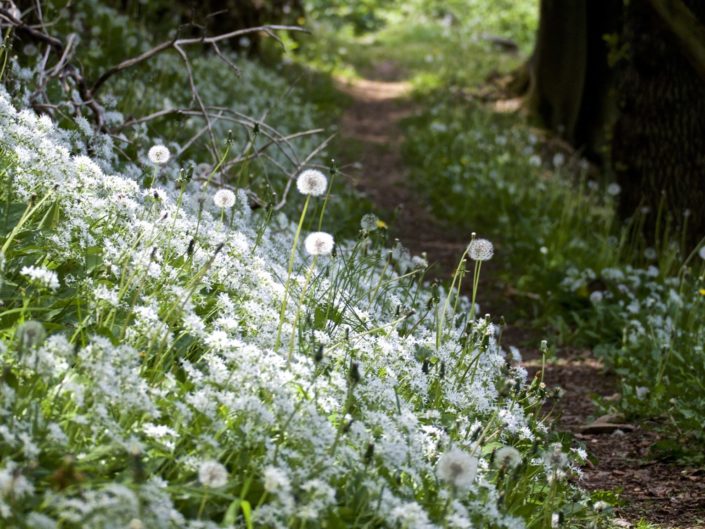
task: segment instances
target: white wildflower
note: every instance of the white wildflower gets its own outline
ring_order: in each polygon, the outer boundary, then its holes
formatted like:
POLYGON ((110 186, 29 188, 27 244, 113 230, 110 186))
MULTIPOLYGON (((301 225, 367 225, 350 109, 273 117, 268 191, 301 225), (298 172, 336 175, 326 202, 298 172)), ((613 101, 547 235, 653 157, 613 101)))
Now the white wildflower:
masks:
POLYGON ((493 243, 486 239, 476 239, 471 241, 468 247, 468 254, 473 261, 486 261, 492 258, 494 251, 493 243))
POLYGON ((640 400, 644 400, 647 396, 650 391, 648 387, 642 386, 640 386, 635 388, 635 393, 638 399, 640 400))
POLYGON ((205 486, 211 488, 218 488, 224 486, 228 480, 228 473, 225 467, 217 461, 210 460, 202 462, 199 468, 198 475, 199 481, 205 486))
POLYGON ((157 165, 161 165, 165 164, 170 160, 171 154, 167 147, 160 145, 154 145, 149 149, 148 153, 148 157, 151 162, 157 165))
POLYGON ((214 194, 213 199, 216 206, 223 209, 228 209, 233 207, 235 203, 236 198, 234 193, 227 189, 220 189, 214 194))
POLYGON ((441 456, 438 463, 437 474, 440 479, 449 483, 455 487, 462 488, 467 488, 471 486, 477 474, 478 460, 475 456, 469 454, 457 448, 453 448, 441 456))
POLYGON ((317 256, 320 255, 328 255, 332 252, 334 245, 334 239, 330 234, 323 232, 313 232, 306 237, 304 244, 306 251, 311 255, 317 256))
POLYGON ((57 273, 44 267, 26 266, 20 270, 21 275, 28 277, 36 284, 50 289, 55 290, 60 286, 57 273))
POLYGON ((299 192, 305 195, 319 196, 325 193, 327 186, 327 178, 320 171, 312 169, 304 170, 297 178, 296 184, 299 192))

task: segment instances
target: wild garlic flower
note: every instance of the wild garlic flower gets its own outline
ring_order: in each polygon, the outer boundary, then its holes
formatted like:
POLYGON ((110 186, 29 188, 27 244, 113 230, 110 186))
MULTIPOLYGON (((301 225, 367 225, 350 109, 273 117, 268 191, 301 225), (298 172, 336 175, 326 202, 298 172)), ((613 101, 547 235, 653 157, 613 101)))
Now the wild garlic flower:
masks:
POLYGON ((213 488, 218 488, 226 485, 228 478, 228 473, 225 467, 221 463, 211 460, 201 462, 198 472, 199 481, 206 487, 213 488))
POLYGON ((492 258, 494 251, 493 243, 486 239, 475 239, 468 245, 468 254, 471 259, 475 261, 486 261, 492 258))
POLYGON ((26 266, 21 269, 20 274, 29 278, 34 283, 52 290, 56 290, 60 286, 57 274, 55 272, 43 267, 26 266))
POLYGON ((498 468, 503 468, 514 469, 521 463, 522 457, 519 451, 513 447, 509 446, 504 446, 495 451, 494 462, 498 468))
POLYGON ((236 199, 235 194, 231 191, 227 189, 220 189, 213 195, 213 200, 217 207, 224 209, 228 209, 233 207, 235 203, 236 199))
POLYGON ((469 488, 475 479, 477 473, 478 463, 478 459, 474 456, 467 453, 457 448, 453 448, 441 456, 438 463, 437 472, 438 478, 458 488, 469 488))
POLYGON ((148 157, 151 162, 157 165, 164 165, 170 160, 171 154, 168 148, 162 145, 154 145, 149 149, 148 153, 148 157))
POLYGON ((297 178, 297 183, 296 181, 297 188, 301 194, 307 195, 318 196, 324 194, 327 188, 327 178, 320 171, 312 169, 302 171, 297 178))
POLYGON ((312 256, 328 255, 332 252, 334 245, 334 240, 332 236, 325 232, 313 232, 306 237, 304 244, 306 251, 312 256))

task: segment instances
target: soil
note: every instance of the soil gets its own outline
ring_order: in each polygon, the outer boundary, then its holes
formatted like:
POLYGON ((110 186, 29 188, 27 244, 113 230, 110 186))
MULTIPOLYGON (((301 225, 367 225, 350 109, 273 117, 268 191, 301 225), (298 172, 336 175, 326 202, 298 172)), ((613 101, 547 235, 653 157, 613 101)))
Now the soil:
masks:
MULTIPOLYGON (((652 424, 625 424, 621 418, 611 417, 606 421, 622 427, 598 427, 599 432, 583 430, 597 418, 598 410, 592 399, 598 396, 608 400, 618 398, 618 379, 587 351, 566 349, 558 352, 558 360, 547 365, 544 380, 548 386, 560 386, 564 393, 551 410, 558 431, 570 433, 588 452, 590 461, 583 469, 582 486, 590 490, 618 491, 620 500, 616 512, 619 526, 631 527, 641 520, 678 529, 705 528, 705 471, 652 460, 649 450, 660 438, 652 424)), ((380 63, 368 72, 369 79, 336 82, 338 89, 351 96, 351 103, 342 117, 340 129, 341 141, 354 143, 360 147, 353 161, 358 162, 360 170, 347 174, 353 185, 367 196, 380 216, 389 223, 391 236, 398 239, 414 254, 426 253, 436 277, 449 277, 471 236, 438 221, 412 187, 401 154, 402 133, 399 122, 418 110, 409 97, 411 86, 401 79, 404 74, 392 63, 380 63)), ((482 289, 486 305, 499 315, 507 293, 492 278, 492 267, 483 267, 484 279, 482 289)), ((537 371, 536 351, 527 353, 527 369, 537 371)), ((504 335, 510 340, 526 335, 519 329, 510 329, 504 335)))

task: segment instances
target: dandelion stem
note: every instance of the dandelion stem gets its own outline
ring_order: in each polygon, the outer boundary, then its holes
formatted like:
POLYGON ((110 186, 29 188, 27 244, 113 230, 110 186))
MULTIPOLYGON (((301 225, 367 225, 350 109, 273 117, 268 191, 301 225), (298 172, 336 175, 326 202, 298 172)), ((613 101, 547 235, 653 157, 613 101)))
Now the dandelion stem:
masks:
POLYGON ((312 262, 307 272, 304 285, 302 289, 293 324, 293 328, 290 339, 289 348, 288 361, 290 364, 293 354, 296 340, 298 323, 301 313, 301 309, 305 301, 305 299, 311 279, 314 270, 317 262, 318 256, 314 254, 312 262))
POLYGON ((287 273, 287 278, 285 284, 284 294, 280 311, 280 316, 274 348, 275 352, 278 351, 281 344, 281 333, 287 307, 290 283, 296 256, 296 252, 302 228, 310 200, 310 195, 308 195, 305 201, 295 235, 290 255, 287 273))

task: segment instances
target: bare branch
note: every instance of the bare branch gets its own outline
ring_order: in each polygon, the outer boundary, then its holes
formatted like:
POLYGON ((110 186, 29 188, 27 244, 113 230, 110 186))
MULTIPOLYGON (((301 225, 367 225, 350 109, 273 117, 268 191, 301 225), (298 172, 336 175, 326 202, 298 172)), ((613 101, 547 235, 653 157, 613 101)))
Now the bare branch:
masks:
POLYGON ((276 30, 308 32, 307 29, 297 26, 273 25, 268 25, 238 30, 210 37, 176 39, 164 42, 138 56, 124 61, 110 68, 106 71, 97 79, 92 88, 92 92, 96 93, 109 78, 118 73, 147 60, 156 55, 168 49, 193 45, 211 45, 216 46, 219 42, 250 33, 262 31, 275 38, 281 40, 272 32, 276 30))

